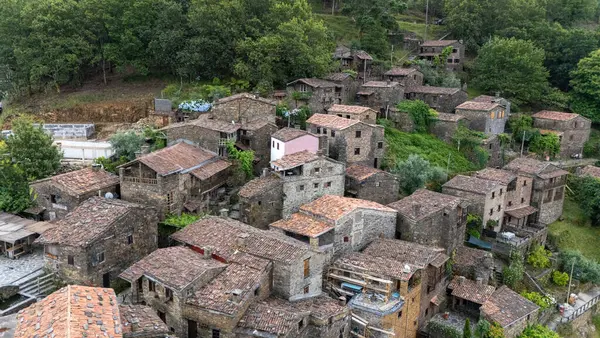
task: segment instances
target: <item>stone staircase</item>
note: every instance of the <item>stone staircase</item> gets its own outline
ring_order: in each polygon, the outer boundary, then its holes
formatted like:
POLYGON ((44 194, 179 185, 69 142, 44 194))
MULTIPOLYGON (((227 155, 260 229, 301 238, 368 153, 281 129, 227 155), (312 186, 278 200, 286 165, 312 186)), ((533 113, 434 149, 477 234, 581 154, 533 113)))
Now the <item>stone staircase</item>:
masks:
POLYGON ((16 281, 14 284, 19 286, 19 292, 33 296, 37 298, 42 298, 55 291, 55 275, 46 273, 43 269, 38 269, 30 274, 16 281))

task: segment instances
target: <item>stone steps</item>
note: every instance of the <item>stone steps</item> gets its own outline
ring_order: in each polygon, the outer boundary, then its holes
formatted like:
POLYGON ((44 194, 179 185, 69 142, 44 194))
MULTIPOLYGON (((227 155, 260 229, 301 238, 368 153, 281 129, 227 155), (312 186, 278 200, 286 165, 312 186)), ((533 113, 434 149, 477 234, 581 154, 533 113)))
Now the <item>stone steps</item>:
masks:
POLYGON ((25 293, 37 297, 43 297, 49 294, 55 290, 54 275, 50 274, 46 274, 42 269, 40 273, 31 275, 31 277, 27 279, 22 281, 19 285, 21 293, 25 293))

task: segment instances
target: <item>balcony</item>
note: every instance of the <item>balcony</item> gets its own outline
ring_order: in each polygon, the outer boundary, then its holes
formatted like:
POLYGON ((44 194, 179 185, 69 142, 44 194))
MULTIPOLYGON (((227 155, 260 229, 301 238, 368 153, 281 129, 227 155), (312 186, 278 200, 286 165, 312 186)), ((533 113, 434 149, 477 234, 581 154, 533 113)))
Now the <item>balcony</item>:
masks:
POLYGON ((133 183, 151 185, 156 185, 158 184, 158 180, 154 178, 146 178, 138 177, 124 176, 123 178, 123 182, 133 183))

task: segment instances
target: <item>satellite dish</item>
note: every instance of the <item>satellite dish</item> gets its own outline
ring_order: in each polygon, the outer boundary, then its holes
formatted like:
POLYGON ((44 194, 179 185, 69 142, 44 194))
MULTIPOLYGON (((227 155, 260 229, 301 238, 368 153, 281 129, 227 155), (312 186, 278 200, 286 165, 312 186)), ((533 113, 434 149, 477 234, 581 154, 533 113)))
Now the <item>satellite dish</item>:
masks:
POLYGON ((405 264, 404 267, 403 272, 406 273, 410 273, 411 271, 411 269, 409 265, 407 264, 405 264))
POLYGON ((109 192, 107 192, 104 197, 107 199, 113 199, 114 197, 113 193, 109 192))

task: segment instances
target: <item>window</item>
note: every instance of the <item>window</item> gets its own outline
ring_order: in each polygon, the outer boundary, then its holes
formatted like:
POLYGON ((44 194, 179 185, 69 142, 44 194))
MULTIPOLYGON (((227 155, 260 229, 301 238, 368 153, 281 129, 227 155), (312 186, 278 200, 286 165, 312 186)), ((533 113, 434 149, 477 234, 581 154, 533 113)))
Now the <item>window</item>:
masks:
POLYGON ((427 317, 428 313, 428 307, 425 311, 425 314, 427 317))
POLYGON ((299 187, 298 185, 298 191, 304 191, 304 185, 300 185, 299 187))
POLYGON ((375 182, 375 187, 380 187, 381 182, 375 182))
POLYGON ((308 86, 305 84, 300 84, 299 89, 300 92, 307 92, 308 90, 308 86))
POLYGON ((127 242, 129 245, 133 244, 134 240, 133 242, 133 235, 131 234, 127 236, 127 242))
POLYGON ((494 112, 492 111, 489 116, 491 120, 492 119, 493 120, 495 116, 494 112))
POLYGON ((331 130, 331 137, 335 137, 335 131, 333 130, 331 130))
POLYGON ((259 200, 257 204, 260 206, 262 205, 262 201, 259 200))
POLYGON ((322 133, 321 132, 321 128, 319 127, 317 127, 316 132, 318 134, 322 133))
POLYGON ((493 215, 494 210, 492 207, 490 210, 490 213, 488 214, 493 215))
POLYGON ((503 193, 503 189, 500 189, 499 194, 501 197, 503 193))
POLYGON ((492 144, 489 144, 489 149, 492 150, 492 144))
POLYGON ((359 130, 358 129, 355 133, 355 137, 357 138, 361 138, 361 131, 359 130))
POLYGON ((216 329, 212 329, 212 338, 220 338, 220 330, 216 329))
POLYGON ((399 311, 397 317, 400 318, 402 317, 402 311, 399 311))
POLYGON ((458 53, 458 50, 455 48, 453 48, 452 53, 458 53))
POLYGON ((343 115, 341 114, 337 114, 338 117, 343 117, 343 115))
POLYGON ((521 203, 524 203, 525 201, 525 199, 523 198, 521 198, 521 203))
POLYGON ((304 260, 304 278, 308 278, 310 275, 310 258, 308 258, 304 260))
POLYGON ((452 62, 453 64, 453 60, 451 59, 447 59, 447 63, 451 64, 452 62))
POLYGON ((498 205, 497 210, 499 213, 501 211, 501 207, 502 206, 498 205))
POLYGON ((527 186, 527 180, 524 180, 523 185, 523 186, 527 186))
POLYGON ((67 257, 68 263, 68 265, 74 265, 74 257, 72 255, 68 255, 67 257))
POLYGON ((105 257, 104 252, 103 252, 96 254, 97 262, 99 263, 103 263, 105 261, 105 257))
POLYGON ((454 62, 456 64, 460 63, 460 59, 455 59, 454 62))
POLYGON ((573 141, 572 140, 574 139, 574 135, 570 135, 569 138, 569 140, 573 141))
POLYGON ((326 182, 325 185, 326 188, 330 188, 332 184, 331 180, 330 182, 326 182))
POLYGON ((508 201, 508 205, 509 207, 512 206, 512 201, 508 201))
POLYGON ((173 296, 173 293, 171 289, 165 287, 165 295, 166 301, 168 301, 172 300, 173 296))
POLYGON ((343 240, 345 243, 349 242, 349 237, 348 236, 344 236, 343 240))
POLYGON ((495 192, 492 192, 492 194, 491 198, 494 199, 495 197, 495 192))
POLYGON ((378 149, 382 149, 383 148, 383 144, 385 143, 381 142, 378 142, 377 145, 378 149))
POLYGON ((360 148, 355 148, 354 151, 354 155, 360 155, 360 148))
POLYGON ((58 197, 57 199, 57 195, 51 194, 50 197, 51 203, 57 203, 58 197))
POLYGON ((156 286, 154 281, 150 280, 148 282, 148 287, 150 292, 155 292, 156 290, 156 286))
POLYGON ((322 133, 326 135, 327 133, 327 129, 325 128, 323 128, 322 133))
POLYGON ((316 190, 317 189, 319 188, 319 183, 314 183, 313 186, 316 190))
POLYGON ((304 321, 302 320, 301 319, 298 323, 298 329, 301 330, 304 326, 304 321))
POLYGON ((169 212, 173 211, 171 210, 173 202, 173 193, 171 192, 166 195, 167 208, 169 212))
POLYGON ((275 148, 275 141, 272 141, 272 147, 275 148))
POLYGON ((305 286, 303 289, 303 293, 306 294, 307 294, 311 291, 310 290, 309 286, 305 286))
POLYGON ((314 169, 314 173, 320 173, 320 167, 315 167, 314 169))
POLYGON ((352 117, 350 115, 346 115, 346 118, 349 119, 352 117))
POLYGON ((370 118, 370 116, 368 115, 366 115, 366 119, 369 120, 370 118))

